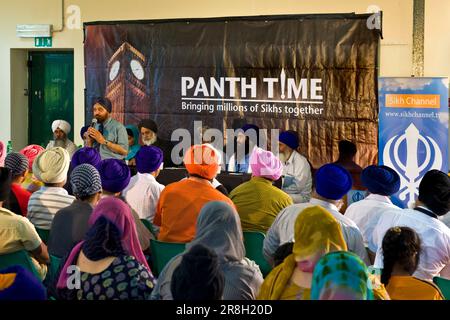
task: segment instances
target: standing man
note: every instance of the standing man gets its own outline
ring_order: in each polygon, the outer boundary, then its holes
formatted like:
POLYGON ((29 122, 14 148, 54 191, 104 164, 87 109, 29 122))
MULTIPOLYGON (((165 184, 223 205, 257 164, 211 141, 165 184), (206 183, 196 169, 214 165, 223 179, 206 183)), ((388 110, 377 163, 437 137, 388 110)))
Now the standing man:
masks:
POLYGON ((68 134, 70 133, 71 129, 71 125, 67 121, 63 120, 55 120, 52 124, 52 131, 54 136, 54 140, 51 140, 48 144, 46 148, 48 150, 54 147, 62 147, 68 151, 70 157, 72 157, 73 153, 77 150, 77 146, 68 138, 68 134))
POLYGON ((93 106, 93 117, 97 120, 98 124, 94 127, 89 127, 87 141, 87 146, 96 148, 100 153, 102 159, 106 159, 110 158, 122 160, 125 158, 128 153, 128 136, 124 125, 111 118, 112 105, 109 99, 100 97, 95 100, 93 106))
POLYGON ((149 119, 145 119, 141 120, 138 126, 141 136, 142 142, 144 146, 154 146, 159 148, 163 151, 164 159, 163 163, 165 168, 168 167, 173 167, 175 166, 171 158, 171 153, 173 147, 171 142, 166 140, 161 139, 157 134, 158 130, 157 124, 153 120, 149 119))
POLYGON ((286 192, 292 199, 294 203, 305 203, 309 201, 311 196, 312 183, 311 170, 310 166, 306 158, 296 151, 299 146, 298 134, 294 131, 284 131, 279 136, 279 157, 283 165, 283 181, 282 190, 286 192))

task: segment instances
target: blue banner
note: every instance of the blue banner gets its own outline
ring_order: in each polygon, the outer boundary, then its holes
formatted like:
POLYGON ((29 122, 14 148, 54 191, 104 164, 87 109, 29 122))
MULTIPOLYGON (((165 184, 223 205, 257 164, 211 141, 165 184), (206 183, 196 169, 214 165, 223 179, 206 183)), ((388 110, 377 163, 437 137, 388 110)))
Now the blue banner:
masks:
POLYGON ((431 169, 437 169, 448 173, 448 78, 439 77, 427 78, 408 78, 379 78, 379 163, 395 169, 401 177, 401 184, 399 192, 392 197, 394 203, 404 208, 413 206, 418 196, 418 186, 424 174, 431 169))

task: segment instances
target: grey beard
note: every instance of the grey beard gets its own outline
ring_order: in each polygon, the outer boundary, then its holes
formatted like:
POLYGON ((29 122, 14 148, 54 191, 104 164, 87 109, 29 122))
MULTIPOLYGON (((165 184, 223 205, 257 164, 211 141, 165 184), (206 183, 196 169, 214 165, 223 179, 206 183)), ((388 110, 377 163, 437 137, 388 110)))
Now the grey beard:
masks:
POLYGON ((143 140, 143 144, 147 146, 153 145, 156 142, 157 138, 156 136, 151 139, 149 140, 143 140))
POLYGON ((54 147, 59 147, 66 148, 67 143, 67 139, 55 139, 54 142, 54 147))

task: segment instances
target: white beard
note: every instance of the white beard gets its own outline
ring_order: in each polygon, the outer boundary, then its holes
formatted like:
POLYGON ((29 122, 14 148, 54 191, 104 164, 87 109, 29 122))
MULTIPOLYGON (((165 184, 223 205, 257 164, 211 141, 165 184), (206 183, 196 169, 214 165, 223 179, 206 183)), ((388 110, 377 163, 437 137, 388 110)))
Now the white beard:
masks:
POLYGON ((67 144, 67 140, 65 139, 55 139, 54 142, 54 147, 61 147, 65 149, 67 144))
POLYGON ((142 140, 142 141, 145 146, 149 146, 154 144, 156 142, 157 138, 155 135, 154 137, 149 140, 142 140))
POLYGON ((279 153, 279 158, 282 163, 284 163, 288 160, 285 154, 283 153, 279 153))

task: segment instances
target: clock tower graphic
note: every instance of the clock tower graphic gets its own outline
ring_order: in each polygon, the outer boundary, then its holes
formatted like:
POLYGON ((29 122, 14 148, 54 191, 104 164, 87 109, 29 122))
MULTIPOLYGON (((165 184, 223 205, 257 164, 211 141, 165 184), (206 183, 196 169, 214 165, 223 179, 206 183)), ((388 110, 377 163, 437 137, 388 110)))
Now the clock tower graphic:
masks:
POLYGON ((137 125, 138 121, 147 116, 149 112, 150 100, 146 84, 145 73, 146 59, 144 55, 127 42, 124 42, 116 51, 108 61, 108 78, 105 96, 112 101, 112 112, 111 117, 126 125, 131 124, 137 125))

